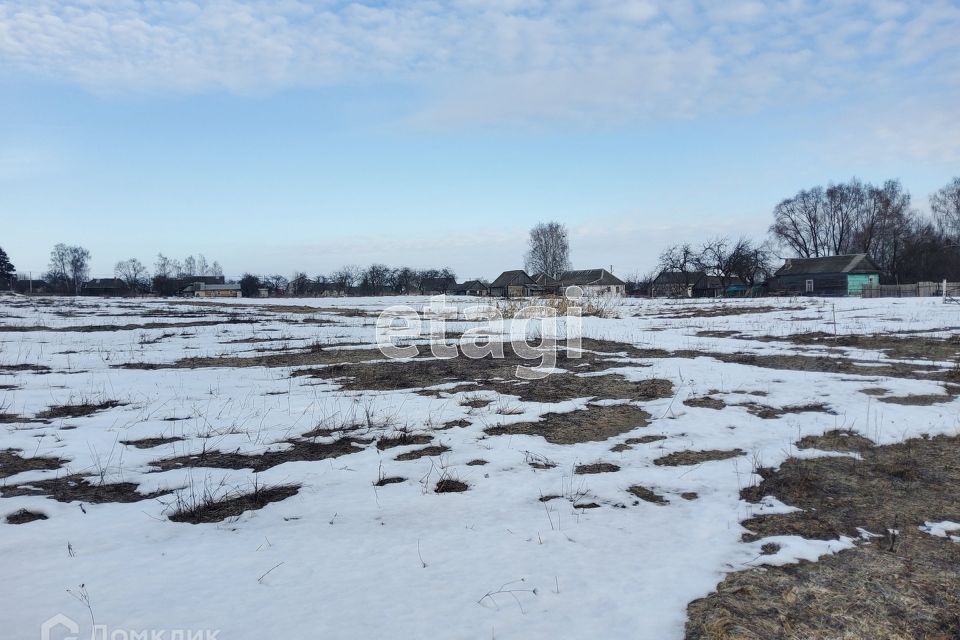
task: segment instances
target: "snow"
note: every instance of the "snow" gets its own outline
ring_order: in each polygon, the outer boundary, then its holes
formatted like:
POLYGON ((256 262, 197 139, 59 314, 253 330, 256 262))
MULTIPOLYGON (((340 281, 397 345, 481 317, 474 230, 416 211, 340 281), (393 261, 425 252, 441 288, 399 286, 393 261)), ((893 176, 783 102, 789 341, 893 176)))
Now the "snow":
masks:
MULTIPOLYGON (((2 448, 20 448, 25 456, 58 456, 68 461, 64 470, 26 472, 0 481, 9 486, 75 473, 140 484, 141 493, 194 486, 302 485, 298 495, 218 524, 193 525, 168 521, 172 496, 126 504, 66 504, 31 496, 0 498, 0 518, 23 508, 44 513, 49 519, 14 526, 0 522, 0 628, 13 637, 34 637, 43 621, 61 612, 90 629, 90 611, 70 593, 84 584, 96 622, 112 629, 218 629, 220 639, 319 637, 671 638, 682 637, 686 605, 713 590, 726 571, 814 559, 852 546, 852 540, 812 541, 784 535, 744 544, 741 521, 755 514, 793 510, 771 497, 754 506, 739 499, 739 490, 758 481, 757 466, 777 466, 789 456, 838 455, 795 448, 800 437, 848 428, 884 445, 915 436, 958 433, 957 400, 918 407, 880 403, 860 390, 879 385, 894 395, 944 393, 936 382, 885 378, 867 368, 855 375, 767 369, 703 358, 624 359, 613 371, 636 381, 659 376, 673 381, 676 396, 640 403, 654 417, 649 426, 603 442, 555 445, 538 436, 483 436, 484 428, 585 407, 586 398, 554 404, 525 402, 464 386, 440 385, 440 398, 418 394, 414 390, 345 392, 332 382, 291 376, 291 368, 120 369, 120 362, 169 363, 188 356, 255 355, 256 348, 301 348, 314 343, 374 344, 374 315, 342 315, 344 308, 375 313, 399 302, 423 306, 427 298, 364 298, 360 299, 226 300, 217 308, 152 300, 71 300, 25 308, 0 299, 0 324, 9 327, 178 323, 184 327, 89 332, 0 331, 0 365, 45 365, 51 372, 14 371, 1 374, 0 412, 28 416, 66 402, 117 400, 124 405, 86 417, 4 425, 2 448), (379 451, 372 445, 357 453, 318 462, 288 462, 264 471, 195 468, 155 472, 151 461, 214 449, 254 454, 287 446, 283 441, 314 429, 319 423, 370 415, 376 424, 410 427, 451 448, 444 456, 397 462, 395 456, 416 446, 379 451), (747 455, 690 466, 656 466, 652 461, 671 452, 738 449, 747 455), (764 420, 737 406, 751 400, 774 407, 825 402, 836 414, 808 412, 764 420), (471 486, 463 493, 437 494, 430 490, 443 466, 471 486), (721 411, 684 406, 683 400, 718 390, 728 406, 721 411), (577 476, 573 466, 600 460, 618 464, 620 472, 577 476), (303 314, 270 308, 278 304, 313 307, 330 325, 302 323, 303 314), (610 447, 637 435, 665 435, 669 438, 614 454, 610 447), (160 436, 184 438, 152 450, 123 446, 121 441, 160 436), (635 500, 626 489, 636 483, 666 497, 665 506, 635 500), (524 460, 529 451, 558 463, 553 469, 532 469, 524 460), (256 323, 189 326, 192 320, 256 319, 256 323), (497 400, 485 409, 464 408, 459 401, 478 396, 497 400), (373 487, 381 472, 406 478, 403 483, 373 487), (154 317, 151 312, 170 309, 202 318, 154 317), (462 418, 471 426, 433 431, 437 425, 462 418), (498 401, 522 411, 515 415, 496 414, 498 401), (760 545, 777 542, 780 551, 760 557, 760 545), (576 510, 567 496, 602 507, 576 510), (231 342, 249 338, 271 338, 263 344, 231 342), (484 467, 465 464, 476 457, 489 461, 484 467)), ((902 330, 943 338, 960 328, 960 309, 935 299, 672 301, 627 299, 612 318, 583 318, 583 336, 653 348, 727 353, 796 354, 798 345, 696 335, 704 331, 731 331, 754 337, 821 331, 841 335, 902 330), (756 307, 756 312, 725 316, 670 318, 678 314, 724 307, 756 307)), ((830 349, 874 364, 897 362, 880 351, 830 349)), ((958 530, 953 523, 926 523, 932 536, 958 530)), ((809 344, 801 352, 823 354, 827 349, 809 344)), ((476 326, 454 320, 450 332, 476 326)), ((461 308, 478 300, 454 300, 461 308)))

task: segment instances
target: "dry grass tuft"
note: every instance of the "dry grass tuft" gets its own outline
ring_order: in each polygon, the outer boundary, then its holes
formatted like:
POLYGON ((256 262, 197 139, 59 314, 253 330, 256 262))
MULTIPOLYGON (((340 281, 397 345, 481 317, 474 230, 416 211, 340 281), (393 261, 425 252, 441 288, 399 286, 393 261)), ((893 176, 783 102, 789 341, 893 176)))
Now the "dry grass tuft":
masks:
POLYGON ((596 462, 596 463, 577 465, 574 470, 574 473, 578 475, 593 474, 616 472, 620 470, 619 466, 615 464, 602 462, 596 462))
POLYGON ((672 453, 654 460, 654 464, 660 466, 681 466, 694 465, 712 461, 719 461, 745 455, 745 452, 739 449, 731 450, 684 451, 672 453))

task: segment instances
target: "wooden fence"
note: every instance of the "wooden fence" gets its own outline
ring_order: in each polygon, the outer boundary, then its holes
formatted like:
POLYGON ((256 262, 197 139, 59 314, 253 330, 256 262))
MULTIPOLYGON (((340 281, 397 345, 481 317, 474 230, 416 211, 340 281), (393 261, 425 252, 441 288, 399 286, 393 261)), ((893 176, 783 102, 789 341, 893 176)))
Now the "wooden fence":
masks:
POLYGON ((864 298, 909 297, 927 297, 940 296, 946 298, 960 299, 960 283, 944 282, 922 282, 913 284, 864 286, 860 295, 864 298))

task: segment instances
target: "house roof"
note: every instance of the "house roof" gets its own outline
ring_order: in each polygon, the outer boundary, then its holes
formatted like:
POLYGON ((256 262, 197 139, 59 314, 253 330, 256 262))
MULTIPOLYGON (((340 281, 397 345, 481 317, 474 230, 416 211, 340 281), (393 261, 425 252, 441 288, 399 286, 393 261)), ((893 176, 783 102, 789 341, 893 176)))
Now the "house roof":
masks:
POLYGON ((490 286, 488 284, 480 280, 475 279, 467 281, 459 285, 455 288, 460 291, 486 289, 490 286))
POLYGON ((580 270, 566 271, 561 274, 559 280, 564 286, 579 285, 604 285, 625 286, 624 282, 605 269, 590 269, 588 270, 580 270))
POLYGON ((705 277, 706 274, 702 271, 693 272, 671 271, 662 271, 654 280, 652 284, 663 285, 678 285, 695 284, 705 277))
POLYGON ((524 270, 513 270, 504 272, 489 286, 492 288, 500 288, 512 285, 535 285, 537 284, 524 270))
POLYGON ((536 274, 532 276, 532 279, 538 284, 542 286, 558 286, 562 283, 559 280, 541 272, 536 274))
POLYGON ((425 278, 421 281, 420 290, 445 290, 456 286, 455 278, 447 276, 445 277, 433 277, 425 278))
POLYGON ((108 288, 119 289, 126 288, 124 281, 118 278, 96 278, 90 280, 83 284, 83 288, 108 288))
POLYGON ((880 270, 866 254, 861 253, 813 258, 798 258, 786 259, 785 264, 776 272, 775 276, 794 275, 805 275, 835 273, 878 273, 880 270))

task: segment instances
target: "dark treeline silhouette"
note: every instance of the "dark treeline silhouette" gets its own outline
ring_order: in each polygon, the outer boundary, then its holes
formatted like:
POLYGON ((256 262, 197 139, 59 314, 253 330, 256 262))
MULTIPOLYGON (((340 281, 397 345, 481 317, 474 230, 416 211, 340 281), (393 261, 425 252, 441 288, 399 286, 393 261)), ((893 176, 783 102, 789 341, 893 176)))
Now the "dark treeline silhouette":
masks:
POLYGON ((392 268, 384 264, 376 263, 363 268, 355 265, 347 265, 330 273, 311 276, 302 271, 294 272, 290 278, 278 274, 266 275, 244 274, 239 282, 243 297, 255 297, 263 295, 285 295, 301 297, 314 297, 334 295, 394 295, 428 293, 434 290, 433 286, 439 281, 455 281, 456 275, 451 268, 433 269, 415 269, 407 267, 392 268))

